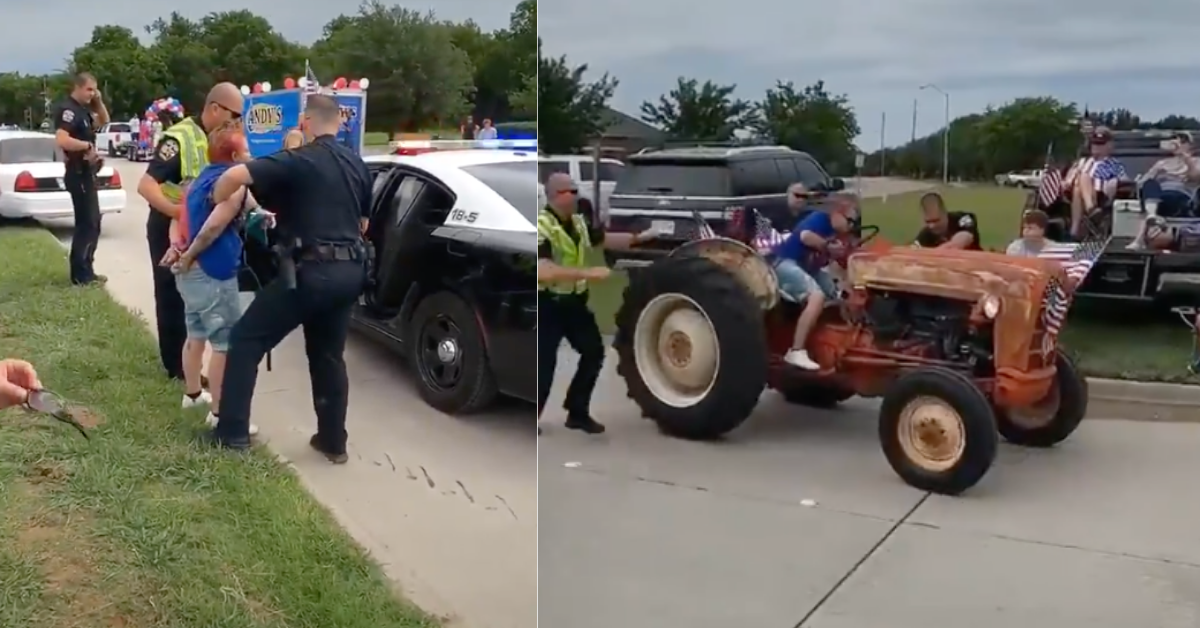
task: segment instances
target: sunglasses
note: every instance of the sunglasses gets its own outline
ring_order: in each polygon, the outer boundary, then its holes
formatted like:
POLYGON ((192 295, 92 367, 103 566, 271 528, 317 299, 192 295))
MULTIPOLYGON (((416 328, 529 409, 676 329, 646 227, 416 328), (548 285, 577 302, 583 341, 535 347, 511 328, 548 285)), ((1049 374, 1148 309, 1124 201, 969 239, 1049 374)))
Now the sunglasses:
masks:
POLYGON ((805 199, 810 198, 810 194, 806 193, 792 193, 792 197, 798 199, 805 199))
POLYGON ((568 189, 560 191, 560 194, 572 195, 577 195, 579 191, 576 189, 568 189))
POLYGON ((242 115, 242 111, 237 111, 222 104, 218 102, 213 102, 217 107, 230 114, 233 119, 237 120, 241 119, 242 115))

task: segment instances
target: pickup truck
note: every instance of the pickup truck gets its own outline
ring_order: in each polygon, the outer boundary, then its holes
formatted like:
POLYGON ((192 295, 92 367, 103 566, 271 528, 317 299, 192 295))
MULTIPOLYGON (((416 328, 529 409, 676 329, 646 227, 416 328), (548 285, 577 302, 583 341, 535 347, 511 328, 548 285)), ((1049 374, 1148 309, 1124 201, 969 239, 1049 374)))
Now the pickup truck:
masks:
POLYGON ((96 136, 96 143, 97 150, 113 157, 123 156, 127 149, 127 145, 131 140, 132 130, 128 122, 114 122, 101 127, 96 136))
POLYGON ((1005 187, 1016 187, 1026 189, 1031 189, 1036 188, 1040 185, 1045 170, 1038 169, 1038 170, 1015 171, 996 176, 996 180, 997 184, 1005 187))

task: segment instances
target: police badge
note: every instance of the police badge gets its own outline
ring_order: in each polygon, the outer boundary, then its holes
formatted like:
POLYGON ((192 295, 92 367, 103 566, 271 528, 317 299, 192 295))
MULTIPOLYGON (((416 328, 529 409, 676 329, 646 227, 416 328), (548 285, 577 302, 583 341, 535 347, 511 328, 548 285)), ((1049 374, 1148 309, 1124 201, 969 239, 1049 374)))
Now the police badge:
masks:
POLYGON ((75 116, 73 110, 69 109, 63 109, 62 116, 62 121, 68 124, 74 122, 75 116))
POLYGON ((180 148, 177 141, 173 139, 168 139, 163 141, 158 152, 159 157, 164 161, 169 161, 179 154, 179 150, 180 148))

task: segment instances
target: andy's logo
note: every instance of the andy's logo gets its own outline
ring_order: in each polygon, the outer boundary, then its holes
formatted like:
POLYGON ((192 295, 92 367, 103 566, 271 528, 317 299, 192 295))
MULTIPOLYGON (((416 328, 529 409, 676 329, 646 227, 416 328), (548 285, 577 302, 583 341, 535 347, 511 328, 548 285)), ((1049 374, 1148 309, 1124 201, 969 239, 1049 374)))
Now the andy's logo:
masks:
POLYGON ((249 133, 256 134, 270 133, 282 129, 283 123, 283 112, 281 106, 266 104, 255 104, 249 110, 246 117, 246 127, 249 133))

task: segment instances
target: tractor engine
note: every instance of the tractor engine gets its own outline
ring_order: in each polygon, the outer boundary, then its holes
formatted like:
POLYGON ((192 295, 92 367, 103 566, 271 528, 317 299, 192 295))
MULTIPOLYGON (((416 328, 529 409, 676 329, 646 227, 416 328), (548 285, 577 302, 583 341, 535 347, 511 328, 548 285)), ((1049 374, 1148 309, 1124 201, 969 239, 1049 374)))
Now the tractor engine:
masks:
POLYGON ((969 321, 973 304, 962 301, 924 295, 871 291, 863 314, 867 325, 881 349, 917 355, 925 358, 967 363, 973 365, 990 365, 992 360, 991 329, 974 329, 969 321))

